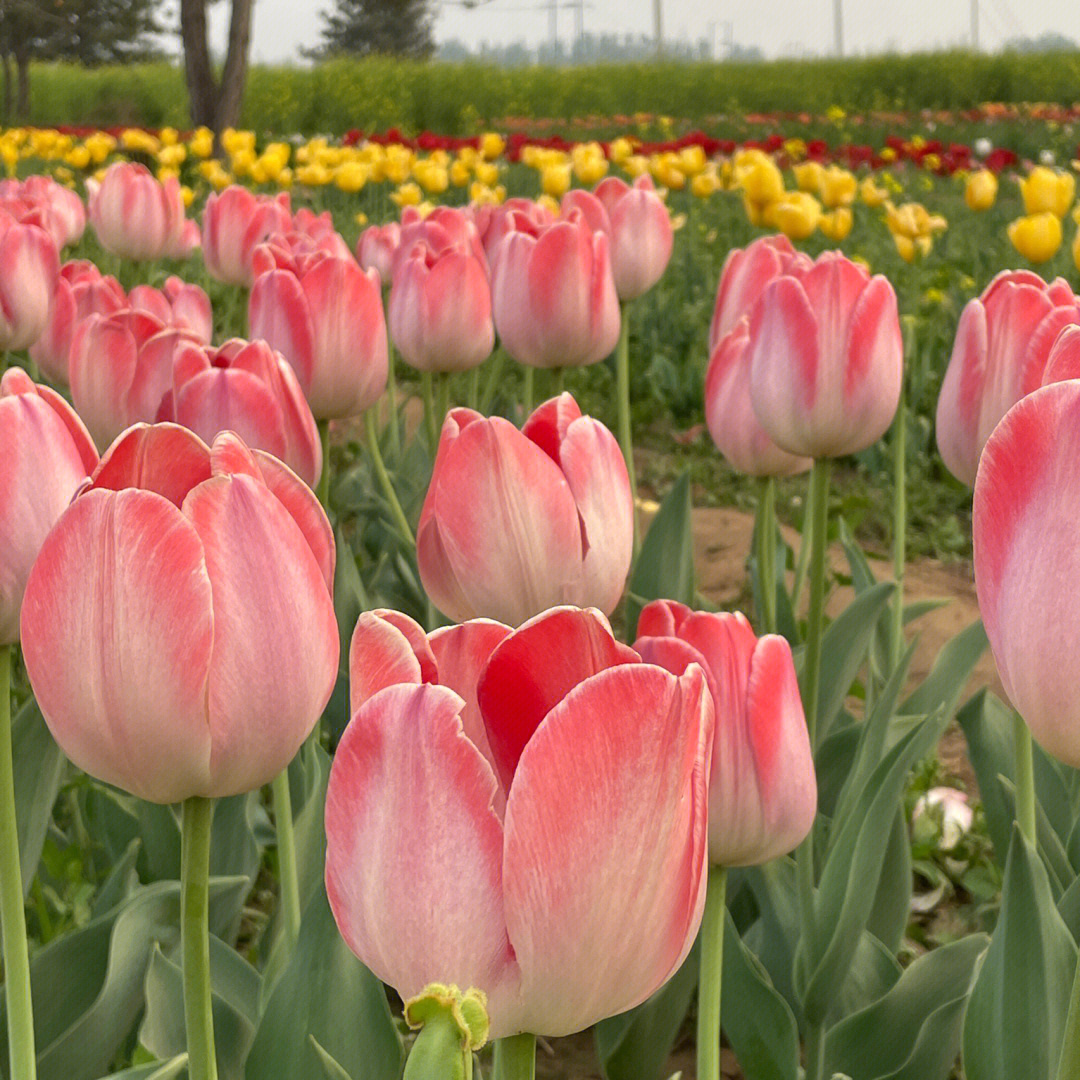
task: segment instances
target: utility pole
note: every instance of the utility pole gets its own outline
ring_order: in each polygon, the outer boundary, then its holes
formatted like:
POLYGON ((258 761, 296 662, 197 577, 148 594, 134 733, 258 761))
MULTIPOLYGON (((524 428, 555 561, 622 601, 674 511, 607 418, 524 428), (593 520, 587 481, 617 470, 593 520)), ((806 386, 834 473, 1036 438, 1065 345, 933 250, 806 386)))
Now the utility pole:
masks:
POLYGON ((661 55, 663 51, 662 1, 663 0, 653 0, 654 31, 655 47, 657 56, 661 55))
POLYGON ((970 9, 970 28, 971 46, 973 51, 979 52, 979 19, 978 0, 971 0, 970 9))
POLYGON ((833 0, 834 30, 835 51, 836 57, 844 57, 843 43, 842 6, 842 0, 833 0))

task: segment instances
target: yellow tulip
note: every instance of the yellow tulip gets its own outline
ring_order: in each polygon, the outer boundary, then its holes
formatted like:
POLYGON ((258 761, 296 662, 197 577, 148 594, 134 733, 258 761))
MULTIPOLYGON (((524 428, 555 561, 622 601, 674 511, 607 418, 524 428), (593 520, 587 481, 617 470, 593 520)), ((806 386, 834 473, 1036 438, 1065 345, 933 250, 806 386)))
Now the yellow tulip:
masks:
POLYGON ((69 150, 64 159, 66 163, 74 168, 83 169, 88 168, 91 162, 91 153, 86 145, 80 145, 69 150))
POLYGON ((486 132, 481 136, 480 145, 480 150, 484 158, 488 160, 493 160, 501 156, 505 150, 506 144, 504 139, 500 134, 492 132, 486 132))
POLYGON ((188 186, 184 184, 181 188, 181 194, 184 205, 189 208, 192 206, 195 198, 195 192, 188 186))
POLYGON ((745 152, 736 162, 735 169, 736 181, 752 202, 762 205, 777 201, 784 193, 784 182, 782 173, 772 159, 760 151, 755 153, 745 152))
POLYGON ((708 198, 721 188, 721 182, 715 170, 716 169, 703 171, 692 178, 690 188, 693 195, 698 198, 708 198))
POLYGON ((419 206, 422 201, 422 192, 418 184, 410 181, 402 184, 393 192, 390 195, 391 200, 395 202, 398 206, 419 206))
POLYGON ((478 180, 487 186, 492 187, 496 185, 498 181, 500 172, 499 168, 496 164, 484 161, 476 162, 475 169, 475 173, 478 180))
POLYGON ((203 159, 209 158, 213 154, 214 141, 212 131, 206 127, 199 127, 193 134, 188 144, 192 154, 203 159))
POLYGON ((916 257, 924 257, 929 254, 932 248, 932 238, 928 235, 912 237, 902 233, 892 233, 894 242, 899 253, 905 262, 912 263, 916 257))
POLYGON ((1071 250, 1075 264, 1080 271, 1080 229, 1078 229, 1074 236, 1071 250))
POLYGON ((703 171, 707 164, 707 158, 703 148, 699 145, 695 144, 683 148, 679 153, 679 159, 678 166, 683 173, 688 176, 695 176, 703 171))
POLYGON ((334 182, 338 189, 348 194, 354 194, 359 192, 367 182, 370 170, 368 166, 358 161, 352 161, 341 164, 334 172, 334 182))
POLYGON ((300 166, 295 172, 296 180, 300 183, 307 186, 325 186, 331 183, 333 179, 333 175, 327 167, 320 163, 300 166))
POLYGON ((1037 166, 1020 183, 1026 214, 1030 216, 1050 212, 1060 218, 1065 216, 1072 204, 1075 193, 1075 177, 1070 173, 1059 172, 1043 166, 1037 166))
POLYGON ((160 148, 160 142, 156 137, 141 129, 130 128, 124 130, 121 134, 121 144, 125 149, 153 155, 157 153, 160 148))
POLYGON ((463 160, 459 158, 450 165, 449 175, 451 182, 457 187, 464 187, 470 182, 471 172, 469 165, 463 160))
POLYGON ((506 188, 500 184, 493 187, 485 184, 478 180, 470 185, 469 192, 470 202, 480 205, 488 204, 497 205, 505 201, 506 195, 506 188))
POLYGON ((177 168, 183 163, 187 156, 187 150, 185 146, 173 143, 164 145, 158 153, 157 158, 160 165, 169 168, 177 168))
POLYGON ((964 195, 966 204, 972 211, 981 212, 989 209, 994 205, 998 189, 998 182, 996 176, 989 169, 980 169, 969 176, 966 181, 964 195))
POLYGON ((857 181, 855 176, 848 170, 833 164, 823 171, 820 178, 820 198, 826 207, 833 208, 844 206, 850 206, 854 201, 857 189, 857 181))
POLYGON ((618 137, 609 144, 609 159, 621 165, 634 154, 634 144, 627 137, 618 137))
POLYGON ((439 163, 430 160, 417 162, 414 166, 413 175, 428 194, 440 194, 446 191, 449 184, 449 177, 447 168, 439 163))
POLYGON ((771 228, 776 227, 773 213, 774 201, 767 203, 758 203, 751 199, 744 193, 743 198, 743 205, 750 224, 759 228, 771 228))
POLYGON ((622 164, 623 170, 631 177, 635 179, 649 171, 649 160, 646 156, 638 154, 631 154, 622 164))
POLYGON ((833 242, 838 243, 844 240, 850 233, 853 223, 853 215, 851 209, 847 207, 839 207, 821 216, 819 223, 819 229, 826 238, 833 242))
POLYGON ((559 199, 569 189, 571 182, 571 166, 568 162, 564 164, 551 164, 544 166, 541 170, 541 186, 543 193, 559 199))
POLYGON ((813 160, 793 164, 792 169, 798 189, 813 194, 820 192, 822 176, 824 172, 824 167, 820 162, 813 160))
POLYGON ((551 195, 543 194, 536 199, 537 205, 544 207, 554 215, 558 216, 561 212, 560 204, 551 195))
POLYGON ((1049 211, 1028 215, 1015 220, 1007 228, 1009 239, 1020 254, 1033 263, 1042 263, 1053 257, 1059 249, 1063 239, 1061 222, 1057 215, 1049 211))
POLYGON ((816 229, 821 218, 821 205, 815 197, 807 192, 797 191, 787 193, 773 204, 772 213, 776 227, 792 240, 800 240, 808 238, 816 229))

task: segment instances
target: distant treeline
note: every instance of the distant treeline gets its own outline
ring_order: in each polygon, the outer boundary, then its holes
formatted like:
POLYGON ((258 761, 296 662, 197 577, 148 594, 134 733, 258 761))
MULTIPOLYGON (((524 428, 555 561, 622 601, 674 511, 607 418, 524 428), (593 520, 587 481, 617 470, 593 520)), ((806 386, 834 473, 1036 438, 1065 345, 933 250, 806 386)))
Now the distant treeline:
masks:
MULTIPOLYGON (((465 135, 507 117, 548 118, 565 121, 586 117, 648 113, 704 122, 718 114, 803 111, 822 115, 834 105, 851 112, 970 108, 985 102, 1073 102, 1080 98, 1080 52, 1014 53, 991 55, 960 52, 844 59, 707 62, 660 61, 568 66, 501 67, 490 63, 412 62, 380 58, 329 61, 312 67, 256 66, 250 72, 241 123, 260 132, 338 134, 353 128, 369 131, 396 127, 409 134, 425 130, 465 135)), ((164 63, 87 69, 53 63, 32 68, 32 120, 35 124, 188 126, 188 104, 180 67, 164 63)))

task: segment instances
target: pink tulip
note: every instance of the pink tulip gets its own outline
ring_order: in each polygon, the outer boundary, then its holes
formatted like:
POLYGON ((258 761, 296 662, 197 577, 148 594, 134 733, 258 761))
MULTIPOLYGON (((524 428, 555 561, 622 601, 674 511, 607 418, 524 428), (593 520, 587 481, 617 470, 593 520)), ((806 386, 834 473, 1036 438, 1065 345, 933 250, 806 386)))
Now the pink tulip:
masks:
POLYGON ((535 236, 540 230, 556 221, 555 216, 547 206, 528 199, 518 197, 509 199, 499 206, 487 206, 474 209, 474 216, 489 265, 493 267, 495 253, 503 238, 511 231, 525 231, 535 236), (479 213, 486 210, 485 219, 481 221, 479 213))
POLYGON ((211 276, 227 284, 250 287, 254 280, 253 257, 255 247, 274 234, 290 232, 292 220, 288 194, 284 192, 275 198, 256 195, 240 185, 231 185, 219 193, 213 193, 208 197, 203 214, 202 245, 204 263, 211 276))
POLYGON ((406 363, 421 371, 462 371, 476 367, 485 361, 494 347, 491 296, 485 266, 468 250, 452 247, 438 253, 420 243, 415 246, 408 258, 398 263, 389 298, 389 329, 391 339, 406 363))
POLYGON ((86 224, 86 208, 78 194, 47 176, 34 174, 24 180, 8 179, 0 182, 0 207, 21 223, 40 224, 52 237, 58 250, 78 242, 82 237, 86 224))
POLYGON ((47 326, 52 295, 59 272, 59 260, 56 246, 51 236, 37 225, 19 224, 0 212, 0 351, 25 349, 39 338, 47 326))
POLYGON ((575 213, 579 215, 593 232, 602 232, 611 237, 611 224, 605 204, 595 194, 580 188, 573 188, 564 195, 560 203, 560 217, 571 221, 575 213))
POLYGON ((117 162, 110 166, 90 199, 89 216, 100 244, 112 254, 136 261, 154 260, 169 256, 179 248, 183 239, 185 213, 179 182, 173 177, 160 184, 144 165, 127 162, 117 162))
POLYGON ((721 866, 758 865, 794 850, 809 832, 817 811, 817 786, 809 739, 790 647, 784 638, 770 634, 758 639, 743 614, 695 612, 672 601, 653 601, 642 610, 635 649, 645 660, 681 676, 692 663, 702 666, 712 695, 716 721, 709 804, 709 860, 721 866))
POLYGON ((1056 337, 1048 355, 1041 385, 1047 385, 1057 382, 1080 378, 1080 324, 1067 324, 1056 337))
POLYGON ((655 190, 651 178, 644 173, 630 186, 617 177, 607 177, 598 184, 594 194, 606 210, 610 225, 611 259, 616 288, 621 301, 633 300, 651 289, 661 278, 670 260, 674 240, 673 229, 667 207, 655 190))
POLYGON ((126 308, 108 316, 93 314, 78 324, 73 335, 69 366, 70 388, 73 403, 99 448, 105 448, 126 428, 137 422, 149 422, 155 419, 164 396, 172 387, 174 353, 183 342, 201 343, 191 331, 165 326, 150 313, 126 308))
POLYGON ((165 424, 133 427, 111 446, 95 473, 48 536, 28 580, 20 625, 27 671, 47 724, 66 755, 85 772, 152 802, 172 804, 193 796, 220 797, 251 790, 266 783, 287 765, 320 716, 337 677, 339 642, 331 597, 335 548, 329 522, 311 491, 275 458, 249 449, 231 432, 217 437, 212 450, 187 429, 165 424))
POLYGON ((1071 586, 1080 576, 1080 549, 1075 540, 1080 501, 1080 475, 1076 468, 1080 446, 1080 382, 1073 380, 1040 387, 1013 406, 991 434, 983 450, 974 487, 973 538, 975 581, 980 610, 1005 692, 1045 751, 1074 767, 1080 766, 1080 704, 1073 675, 1080 636, 1080 612, 1071 586))
POLYGON ((439 205, 425 217, 420 217, 413 208, 407 207, 402 219, 399 238, 394 254, 391 269, 391 278, 396 275, 403 262, 411 256, 415 246, 424 245, 436 255, 452 249, 470 253, 487 272, 487 259, 476 228, 470 216, 461 209, 439 205))
POLYGON ((961 315, 952 354, 943 381, 936 414, 937 443, 943 460, 950 472, 968 486, 974 483, 981 451, 995 426, 1015 402, 1041 385, 1052 345, 1064 326, 1080 323, 1080 307, 1067 282, 1059 278, 1049 285, 1035 273, 1021 270, 1000 272, 980 296, 968 302, 961 315))
POLYGON ((378 274, 362 271, 351 255, 341 258, 313 253, 257 276, 249 300, 250 337, 263 339, 284 355, 296 372, 314 416, 321 420, 353 416, 374 404, 385 390, 388 367, 387 336, 378 274))
POLYGON ((702 915, 705 879, 706 788, 713 734, 712 706, 699 668, 677 678, 618 644, 599 613, 564 607, 545 613, 492 646, 490 624, 467 623, 428 640, 388 622, 364 652, 365 664, 408 665, 426 643, 435 658, 431 679, 406 676, 362 701, 344 733, 331 769, 326 802, 326 887, 344 941, 378 977, 407 998, 435 980, 480 988, 487 994, 492 1038, 524 1031, 562 1036, 639 1004, 673 974, 689 951, 702 915))
POLYGON ((835 457, 856 452, 873 444, 889 427, 897 409, 903 377, 903 349, 894 290, 882 275, 874 276, 838 252, 827 252, 806 268, 790 265, 788 273, 773 280, 765 289, 751 314, 750 333, 751 400, 759 423, 774 442, 787 452, 808 457, 835 457))
POLYGON ((118 281, 110 276, 103 276, 94 263, 84 260, 67 262, 61 267, 56 280, 45 330, 29 350, 30 357, 52 382, 66 386, 69 381, 69 359, 75 327, 79 321, 93 314, 110 315, 127 306, 127 299, 118 281))
POLYGON ((266 451, 284 462, 310 487, 316 486, 322 471, 321 441, 317 426, 290 364, 264 342, 233 339, 214 350, 188 341, 180 342, 174 353, 172 389, 165 394, 155 419, 184 425, 209 444, 222 431, 236 432, 250 448, 266 451))
POLYGON ((733 331, 720 340, 711 357, 705 380, 705 412, 709 431, 718 449, 736 470, 755 476, 790 476, 806 471, 812 466, 812 459, 789 454, 776 445, 760 425, 754 413, 751 401, 749 353, 749 320, 744 316, 736 325, 733 331))
POLYGON ((47 534, 69 504, 77 488, 97 465, 97 454, 86 429, 66 401, 48 387, 36 386, 20 368, 9 368, 0 379, 0 647, 9 645, 19 640, 19 619, 27 577, 47 534))
POLYGON ((808 268, 812 263, 809 257, 797 251, 785 235, 777 235, 758 238, 744 249, 733 249, 729 252, 722 269, 709 336, 710 354, 714 351, 722 338, 731 332, 742 316, 749 316, 755 303, 772 280, 788 272, 793 267, 800 269, 808 268))
POLYGON ((154 316, 165 325, 189 331, 204 344, 209 344, 213 335, 213 315, 209 297, 202 288, 173 275, 168 277, 160 290, 144 284, 135 286, 129 296, 128 304, 132 309, 144 311, 154 316))
POLYGON ((180 233, 175 242, 168 247, 164 253, 164 258, 179 260, 186 260, 193 252, 201 247, 201 232, 197 223, 187 218, 183 223, 180 233))
POLYGON ((400 241, 401 227, 398 222, 390 222, 383 225, 371 225, 361 233, 356 250, 357 261, 365 271, 373 269, 378 273, 380 280, 384 286, 390 284, 395 254, 400 241))
POLYGON ((421 582, 436 606, 454 621, 490 616, 514 626, 555 604, 589 605, 611 614, 622 594, 632 555, 633 509, 626 467, 614 437, 599 421, 583 416, 572 396, 565 393, 537 408, 520 432, 503 418, 486 419, 470 409, 452 409, 446 419, 416 535, 421 582))
POLYGON ((496 250, 492 267, 493 312, 497 332, 508 353, 520 363, 543 368, 585 365, 601 361, 614 350, 620 331, 620 312, 605 235, 591 233, 584 221, 560 221, 531 232, 532 225, 515 215, 515 230, 506 234, 496 250))

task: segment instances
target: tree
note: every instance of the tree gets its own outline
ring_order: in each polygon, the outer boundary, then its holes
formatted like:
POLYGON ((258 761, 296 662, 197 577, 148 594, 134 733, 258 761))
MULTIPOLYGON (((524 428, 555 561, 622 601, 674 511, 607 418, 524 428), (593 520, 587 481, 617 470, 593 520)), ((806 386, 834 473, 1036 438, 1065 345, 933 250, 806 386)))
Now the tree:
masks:
POLYGON ((223 130, 238 123, 247 73, 252 17, 252 0, 231 0, 231 7, 227 51, 220 81, 215 76, 209 50, 207 31, 207 0, 181 0, 180 9, 181 35, 184 50, 186 82, 189 94, 191 120, 195 126, 206 126, 218 134, 223 130))
POLYGON ((164 29, 159 21, 157 0, 0 0, 0 55, 3 65, 5 122, 10 118, 12 103, 15 98, 15 116, 24 121, 29 114, 29 65, 32 60, 65 60, 88 66, 149 60, 161 55, 153 37, 164 29))
POLYGON ((323 13, 322 44, 306 54, 317 59, 343 55, 391 55, 422 59, 430 57, 434 50, 433 19, 428 0, 336 0, 331 11, 323 13))

